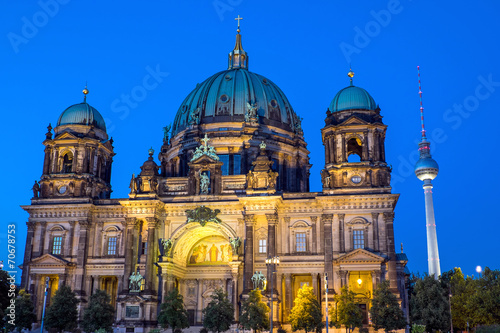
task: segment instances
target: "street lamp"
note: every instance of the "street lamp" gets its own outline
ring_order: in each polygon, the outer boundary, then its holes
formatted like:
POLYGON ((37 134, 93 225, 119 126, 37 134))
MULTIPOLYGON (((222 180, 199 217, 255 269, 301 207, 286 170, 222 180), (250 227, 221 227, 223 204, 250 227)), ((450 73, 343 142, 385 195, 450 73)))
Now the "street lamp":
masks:
POLYGON ((44 321, 46 305, 46 301, 49 287, 49 277, 46 277, 45 290, 43 306, 42 318, 41 325, 40 333, 43 333, 44 325, 44 321))
POLYGON ((2 270, 4 265, 2 260, 1 262, 0 260, 0 270, 2 270))
POLYGON ((279 257, 275 256, 267 259, 265 261, 268 268, 268 269, 271 268, 271 285, 270 289, 271 293, 270 322, 270 333, 273 333, 273 307, 274 293, 273 289, 274 273, 276 273, 275 269, 275 265, 279 265, 280 261, 279 257))
POLYGON ((326 333, 328 333, 328 325, 329 327, 328 318, 328 273, 325 272, 324 280, 325 296, 325 303, 326 323, 326 333))
POLYGON ((476 271, 479 275, 479 279, 481 277, 482 267, 478 265, 476 268, 476 271))

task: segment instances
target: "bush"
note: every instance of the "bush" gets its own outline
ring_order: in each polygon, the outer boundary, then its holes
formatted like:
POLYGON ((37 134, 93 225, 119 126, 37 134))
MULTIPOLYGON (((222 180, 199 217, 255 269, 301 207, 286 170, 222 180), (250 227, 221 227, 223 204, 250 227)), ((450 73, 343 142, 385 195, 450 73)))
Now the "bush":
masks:
POLYGON ((284 329, 280 327, 279 329, 278 327, 277 333, 286 333, 288 332, 284 329))
POLYGON ((488 325, 486 326, 480 326, 476 328, 476 333, 496 333, 500 332, 500 325, 488 325))
POLYGON ((208 333, 208 330, 204 327, 200 329, 200 333, 208 333))
POLYGON ((162 331, 159 329, 153 329, 148 332, 150 333, 159 333, 162 331))
POLYGON ((367 328, 360 328, 359 331, 361 333, 369 333, 369 329, 367 328))
POLYGON ((413 324, 411 328, 411 332, 414 333, 424 333, 425 331, 425 325, 423 325, 413 324))
POLYGON ((178 328, 177 327, 174 331, 174 333, 182 333, 182 329, 178 328))

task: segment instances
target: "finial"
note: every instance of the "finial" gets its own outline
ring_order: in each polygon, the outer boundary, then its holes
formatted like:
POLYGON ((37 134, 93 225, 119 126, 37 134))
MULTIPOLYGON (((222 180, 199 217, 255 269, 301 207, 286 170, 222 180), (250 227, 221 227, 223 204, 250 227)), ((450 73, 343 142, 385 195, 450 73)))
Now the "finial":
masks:
POLYGON ((265 142, 263 140, 259 145, 260 149, 264 150, 264 148, 265 150, 267 146, 265 142))
POLYGON ((85 87, 82 91, 84 95, 84 103, 86 103, 86 97, 89 92, 87 88, 87 81, 85 87))
POLYGON ((238 21, 238 25, 237 32, 239 35, 240 31, 240 20, 244 19, 238 15, 238 17, 234 19, 238 21))
POLYGON ((348 75, 349 78, 350 76, 350 85, 353 86, 353 81, 352 77, 353 78, 355 73, 353 72, 351 66, 350 69, 347 75, 348 75))
POLYGON ((426 138, 426 133, 424 123, 424 111, 422 99, 422 94, 421 83, 419 66, 417 66, 418 77, 419 93, 420 106, 421 120, 421 125, 422 141, 427 141, 426 138))
POLYGON ((403 251, 403 244, 401 241, 401 253, 405 253, 403 251))
POLYGON ((151 147, 148 151, 148 152, 151 157, 154 153, 154 149, 151 147))

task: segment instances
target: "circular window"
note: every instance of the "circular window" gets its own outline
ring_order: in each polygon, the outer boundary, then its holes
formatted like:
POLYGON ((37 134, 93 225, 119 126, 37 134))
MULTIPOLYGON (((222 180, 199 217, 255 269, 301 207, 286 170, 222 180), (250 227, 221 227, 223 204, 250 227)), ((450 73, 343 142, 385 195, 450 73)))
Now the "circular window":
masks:
POLYGON ((267 79, 263 79, 263 83, 267 85, 268 83, 267 79))
POLYGON ((278 105, 277 101, 273 99, 272 101, 271 99, 271 103, 270 103, 273 108, 274 106, 274 108, 278 106, 278 105))
POLYGON ((357 175, 351 177, 351 181, 355 184, 359 184, 360 183, 362 179, 361 176, 357 175))
POLYGON ((228 74, 225 76, 225 80, 229 81, 230 80, 233 78, 228 74))
POLYGON ((220 101, 224 103, 227 103, 229 100, 229 96, 228 96, 225 94, 224 94, 220 96, 220 101))
POLYGON ((67 189, 66 185, 64 185, 59 188, 59 192, 60 194, 64 194, 65 193, 67 189))

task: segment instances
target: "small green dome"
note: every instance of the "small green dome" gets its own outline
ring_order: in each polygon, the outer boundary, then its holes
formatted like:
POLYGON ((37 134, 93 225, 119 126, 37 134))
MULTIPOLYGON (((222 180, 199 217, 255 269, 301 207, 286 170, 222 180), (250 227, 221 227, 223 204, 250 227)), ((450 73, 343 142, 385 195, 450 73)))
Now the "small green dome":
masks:
POLYGON ((351 85, 339 91, 333 99, 328 109, 332 112, 347 110, 369 110, 373 111, 377 109, 377 106, 374 100, 371 96, 365 89, 355 86, 351 84, 351 85))
POLYGON ((104 120, 102 116, 96 109, 85 102, 76 104, 69 107, 64 111, 63 111, 58 120, 57 126, 68 125, 83 125, 90 126, 92 125, 96 128, 106 132, 106 128, 104 120))

